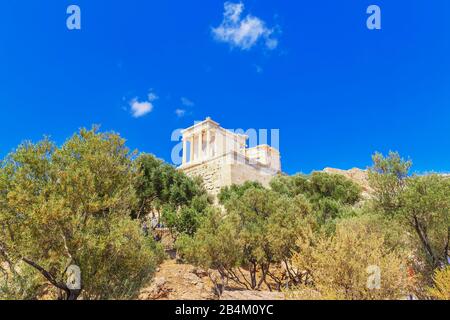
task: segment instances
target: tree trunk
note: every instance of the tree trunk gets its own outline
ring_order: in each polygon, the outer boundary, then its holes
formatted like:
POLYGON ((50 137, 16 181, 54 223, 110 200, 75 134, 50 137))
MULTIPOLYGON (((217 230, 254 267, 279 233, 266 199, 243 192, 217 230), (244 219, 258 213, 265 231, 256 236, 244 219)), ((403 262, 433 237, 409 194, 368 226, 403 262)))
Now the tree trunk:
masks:
POLYGON ((252 263, 252 266, 250 267, 251 283, 251 288, 254 289, 257 287, 256 274, 257 269, 256 264, 257 263, 252 263))
POLYGON ((68 289, 68 292, 66 300, 77 300, 80 295, 82 291, 83 290, 74 290, 68 289))
MULTIPOLYGON (((56 279, 52 274, 43 268, 43 267, 31 260, 26 258, 22 258, 23 261, 40 272, 52 285, 61 290, 64 291, 65 295, 64 300, 77 300, 82 291, 82 289, 73 290, 68 288, 66 284, 58 281, 56 279)), ((61 294, 59 298, 63 298, 61 296, 61 294)))
POLYGON ((416 231, 423 245, 426 252, 430 258, 432 263, 432 267, 437 267, 439 263, 439 260, 435 255, 433 251, 429 242, 427 234, 424 232, 422 226, 419 221, 416 215, 413 216, 414 221, 413 224, 416 231))

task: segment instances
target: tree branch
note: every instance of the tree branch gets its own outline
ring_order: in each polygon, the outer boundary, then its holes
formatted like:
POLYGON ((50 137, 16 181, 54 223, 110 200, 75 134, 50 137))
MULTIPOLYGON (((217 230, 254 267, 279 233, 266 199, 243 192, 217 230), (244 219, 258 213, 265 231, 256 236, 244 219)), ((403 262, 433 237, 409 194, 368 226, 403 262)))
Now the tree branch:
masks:
POLYGON ((67 294, 67 296, 70 296, 70 291, 66 285, 56 280, 54 276, 49 272, 39 265, 33 261, 25 257, 22 257, 22 261, 23 261, 40 272, 52 285, 60 289, 65 291, 67 294))
POLYGON ((449 254, 450 238, 450 225, 447 230, 447 239, 446 244, 444 250, 444 254, 443 258, 444 260, 444 264, 450 264, 449 258, 449 254))
POLYGON ((416 215, 413 215, 414 223, 413 222, 416 231, 425 249, 425 250, 430 257, 432 261, 433 266, 436 266, 438 260, 434 254, 432 249, 429 243, 426 233, 423 232, 422 227, 416 215))

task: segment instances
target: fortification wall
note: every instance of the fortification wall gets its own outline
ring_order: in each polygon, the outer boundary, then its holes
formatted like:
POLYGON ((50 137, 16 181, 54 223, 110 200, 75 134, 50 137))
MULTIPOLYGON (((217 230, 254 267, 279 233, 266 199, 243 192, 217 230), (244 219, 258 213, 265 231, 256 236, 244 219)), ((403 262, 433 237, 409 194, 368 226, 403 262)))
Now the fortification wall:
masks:
POLYGON ((226 165, 223 159, 216 159, 203 163, 199 164, 183 169, 186 174, 191 177, 199 176, 203 179, 204 185, 207 191, 211 194, 215 196, 219 193, 222 187, 231 184, 231 178, 230 169, 229 165, 226 165))
POLYGON ((203 180, 206 190, 212 195, 216 197, 222 187, 234 184, 242 184, 247 181, 258 181, 264 186, 268 187, 271 180, 276 173, 265 168, 254 164, 249 164, 241 161, 237 158, 230 159, 230 157, 221 157, 181 169, 190 177, 200 176, 203 180))
POLYGON ((266 173, 261 169, 256 166, 251 166, 247 164, 243 164, 238 163, 238 164, 230 164, 231 180, 231 184, 242 184, 248 181, 255 181, 260 182, 263 186, 268 187, 271 180, 275 174, 266 173))

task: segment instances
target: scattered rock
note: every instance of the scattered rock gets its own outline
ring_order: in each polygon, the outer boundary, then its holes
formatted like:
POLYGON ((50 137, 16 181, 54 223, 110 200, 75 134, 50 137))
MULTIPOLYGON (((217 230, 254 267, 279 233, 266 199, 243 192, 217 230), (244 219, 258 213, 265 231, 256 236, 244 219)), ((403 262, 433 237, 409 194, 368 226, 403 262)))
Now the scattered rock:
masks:
POLYGON ((194 285, 198 284, 201 280, 196 274, 192 273, 187 273, 184 275, 184 279, 188 281, 192 284, 194 285))
MULTIPOLYGON (((209 276, 208 271, 213 279, 219 284, 223 283, 218 273, 211 270, 206 271, 200 268, 187 264, 181 264, 176 262, 176 260, 166 260, 160 266, 153 280, 146 289, 141 290, 138 298, 142 300, 214 300, 219 298, 214 292, 214 284, 209 276)), ((282 293, 266 291, 241 290, 227 284, 225 291, 223 285, 220 291, 223 293, 220 298, 224 300, 284 300, 286 296, 282 293)))
POLYGON ((155 300, 167 297, 172 290, 166 286, 167 282, 165 278, 163 277, 156 277, 153 281, 150 287, 149 287, 140 292, 139 299, 142 300, 155 300))
POLYGON ((203 290, 204 288, 204 284, 201 282, 200 282, 196 284, 196 288, 199 290, 203 290))
POLYGON ((204 277, 207 273, 198 268, 188 264, 177 263, 176 260, 166 260, 160 265, 159 269, 156 273, 154 279, 147 288, 143 289, 138 297, 139 299, 146 300, 160 299, 161 300, 209 300, 216 299, 213 293, 213 285, 208 277, 204 277))
POLYGON ((193 268, 195 269, 191 272, 200 278, 208 277, 208 272, 200 268, 193 268))

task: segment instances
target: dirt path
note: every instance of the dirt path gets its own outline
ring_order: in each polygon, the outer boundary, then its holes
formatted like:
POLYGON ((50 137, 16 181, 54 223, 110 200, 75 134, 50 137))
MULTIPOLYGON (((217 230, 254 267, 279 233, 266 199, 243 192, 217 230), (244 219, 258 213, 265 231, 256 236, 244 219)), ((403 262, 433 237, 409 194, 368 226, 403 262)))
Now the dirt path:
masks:
POLYGON ((152 282, 148 287, 143 289, 139 295, 139 299, 148 300, 152 300, 156 299, 163 300, 202 300, 215 299, 215 297, 212 290, 213 286, 207 274, 191 265, 183 264, 177 264, 175 260, 170 259, 163 262, 158 269, 152 282))
MULTIPOLYGON (((142 289, 138 299, 143 300, 210 300, 217 299, 213 292, 213 285, 206 272, 189 264, 178 264, 174 259, 168 259, 161 264, 157 271, 153 280, 146 288, 142 289)), ((222 300, 279 300, 285 298, 284 294, 277 292, 262 291, 242 290, 235 289, 233 290, 226 290, 221 297, 222 300)))

